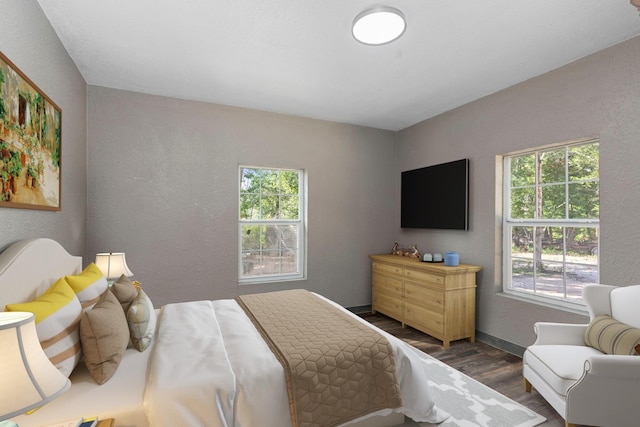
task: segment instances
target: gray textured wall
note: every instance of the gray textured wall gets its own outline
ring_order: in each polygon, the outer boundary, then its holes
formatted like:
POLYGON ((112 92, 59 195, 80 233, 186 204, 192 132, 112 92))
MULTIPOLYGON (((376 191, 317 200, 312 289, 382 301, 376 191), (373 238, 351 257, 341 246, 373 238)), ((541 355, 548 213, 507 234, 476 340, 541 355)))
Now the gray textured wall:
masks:
POLYGON ((44 14, 35 0, 3 0, 0 9, 0 26, 2 33, 0 40, 0 50, 51 99, 62 109, 62 159, 62 176, 61 211, 57 212, 21 209, 0 208, 0 250, 16 240, 38 237, 47 237, 57 240, 73 255, 82 255, 85 247, 86 229, 86 83, 55 34, 44 14))
POLYGON ((635 38, 546 74, 416 125, 399 133, 398 163, 400 171, 470 157, 471 182, 470 207, 470 231, 397 231, 397 239, 406 242, 417 242, 419 247, 435 251, 458 250, 462 261, 480 265, 484 268, 479 275, 477 328, 483 332, 522 346, 528 345, 534 340, 533 323, 540 320, 575 322, 587 322, 585 317, 516 300, 499 295, 502 288, 501 254, 494 250, 502 237, 494 232, 501 219, 496 217, 496 156, 518 150, 595 135, 600 137, 601 241, 601 283, 624 285, 640 283, 637 258, 640 251, 640 238, 637 225, 637 213, 640 209, 640 97, 640 38, 635 38))
POLYGON ((395 133, 295 117, 89 86, 88 205, 88 259, 100 251, 126 251, 128 265, 157 304, 194 299, 229 298, 243 293, 300 287, 319 292, 347 306, 370 304, 370 265, 366 254, 388 250, 392 244, 395 188, 395 133), (303 168, 308 172, 308 281, 254 286, 237 284, 238 164, 261 166, 303 168))

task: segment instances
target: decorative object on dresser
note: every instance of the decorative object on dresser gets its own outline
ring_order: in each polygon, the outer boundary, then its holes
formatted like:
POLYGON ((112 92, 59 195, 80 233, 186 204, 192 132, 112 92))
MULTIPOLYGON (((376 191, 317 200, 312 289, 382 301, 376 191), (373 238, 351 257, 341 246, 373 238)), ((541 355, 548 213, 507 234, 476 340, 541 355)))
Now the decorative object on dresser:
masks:
POLYGON ((445 254, 444 259, 444 265, 449 266, 458 266, 459 264, 459 255, 458 253, 454 251, 450 251, 445 254))
POLYGON ((400 247, 398 243, 396 242, 393 247, 391 253, 392 255, 401 256, 419 259, 421 258, 421 254, 418 250, 417 245, 415 244, 409 248, 404 248, 400 247))
POLYGON ((468 338, 472 343, 475 339, 475 303, 476 273, 482 268, 476 265, 462 264, 454 267, 441 264, 424 263, 416 259, 391 255, 368 255, 372 262, 372 312, 380 312, 401 322, 403 326, 410 326, 443 341, 444 348, 448 348, 451 341, 468 338))

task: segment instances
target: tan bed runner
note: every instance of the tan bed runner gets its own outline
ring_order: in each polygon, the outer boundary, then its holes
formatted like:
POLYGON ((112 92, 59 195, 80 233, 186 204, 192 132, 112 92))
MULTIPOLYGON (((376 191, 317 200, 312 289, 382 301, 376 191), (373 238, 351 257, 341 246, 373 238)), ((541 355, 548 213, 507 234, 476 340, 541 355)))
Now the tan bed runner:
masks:
POLYGON ((236 299, 254 323, 284 367, 287 383, 293 427, 336 426, 380 409, 401 407, 400 391, 396 376, 395 361, 391 346, 385 337, 317 296, 304 289, 241 296, 236 299))

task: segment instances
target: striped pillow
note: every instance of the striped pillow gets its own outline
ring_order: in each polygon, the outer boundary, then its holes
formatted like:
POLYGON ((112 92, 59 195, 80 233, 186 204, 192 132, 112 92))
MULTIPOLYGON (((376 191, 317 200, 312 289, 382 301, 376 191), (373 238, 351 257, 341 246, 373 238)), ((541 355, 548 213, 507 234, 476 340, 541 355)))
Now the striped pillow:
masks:
POLYGON ((25 303, 11 304, 6 305, 6 311, 14 311, 32 312, 35 316, 36 329, 39 341, 45 353, 49 359, 58 369, 62 373, 68 377, 81 358, 81 344, 79 338, 79 328, 82 310, 81 305, 76 295, 65 279, 61 278, 46 291, 33 301, 25 303))
POLYGON ((64 277, 76 294, 82 305, 83 310, 87 310, 92 308, 100 298, 100 297, 108 287, 108 283, 106 278, 98 267, 94 263, 90 263, 79 275, 69 276, 64 277))
POLYGON ((588 326, 584 335, 585 344, 598 350, 606 354, 625 355, 632 355, 636 354, 635 348, 640 342, 640 329, 624 324, 614 319, 607 315, 601 315, 593 319, 588 326))

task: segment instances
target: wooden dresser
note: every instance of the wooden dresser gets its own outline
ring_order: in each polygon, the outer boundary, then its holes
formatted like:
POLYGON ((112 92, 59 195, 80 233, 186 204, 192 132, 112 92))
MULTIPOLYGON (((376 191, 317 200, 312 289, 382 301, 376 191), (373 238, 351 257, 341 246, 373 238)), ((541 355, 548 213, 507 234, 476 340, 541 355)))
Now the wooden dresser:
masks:
POLYGON ((446 266, 442 263, 426 263, 416 259, 386 254, 384 255, 368 255, 372 262, 372 312, 380 312, 401 322, 403 327, 410 326, 443 341, 444 348, 449 348, 451 341, 467 338, 473 343, 475 339, 475 309, 476 273, 482 268, 476 265, 464 264, 454 267, 446 266))

